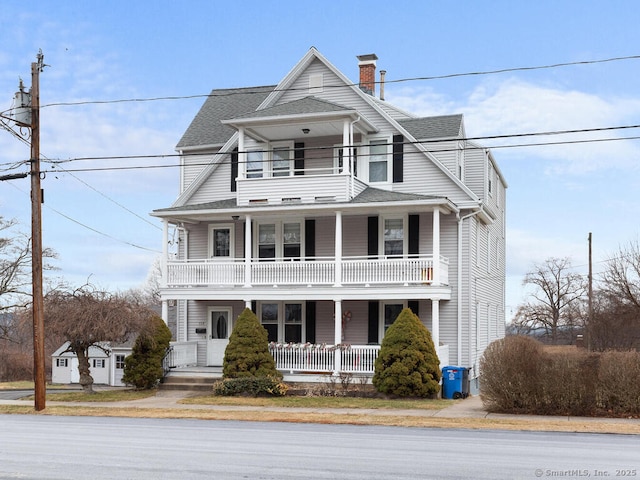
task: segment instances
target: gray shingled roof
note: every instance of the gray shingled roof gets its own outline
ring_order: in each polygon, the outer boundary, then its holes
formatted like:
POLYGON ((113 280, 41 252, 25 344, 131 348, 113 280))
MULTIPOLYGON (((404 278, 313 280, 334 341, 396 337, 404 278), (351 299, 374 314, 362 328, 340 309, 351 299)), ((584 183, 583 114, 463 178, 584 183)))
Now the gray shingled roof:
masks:
MULTIPOLYGON (((362 192, 348 203, 355 204, 363 204, 379 202, 410 201, 441 199, 446 198, 441 196, 412 194, 408 193, 395 192, 368 187, 362 192)), ((237 208, 237 202, 235 197, 228 199, 210 202, 159 209, 154 210, 153 213, 165 213, 191 211, 195 212, 205 210, 219 210, 237 208)), ((336 202, 331 202, 327 201, 326 203, 336 204, 336 202)))
POLYGON ((368 187, 358 195, 358 196, 351 200, 351 203, 364 203, 383 202, 406 201, 441 199, 446 197, 439 196, 414 194, 388 191, 389 190, 383 190, 371 187, 368 187))
POLYGON ((317 98, 318 97, 309 96, 294 101, 259 110, 242 115, 234 118, 239 119, 243 119, 280 116, 332 112, 340 112, 354 110, 338 104, 317 98))
POLYGON ((463 115, 459 114, 449 115, 430 117, 415 118, 399 120, 399 123, 415 138, 419 140, 442 138, 456 138, 460 133, 463 115))
POLYGON ((255 110, 275 88, 275 86, 260 87, 225 89, 214 89, 203 105, 178 143, 176 148, 181 148, 208 145, 216 145, 223 144, 235 133, 235 129, 219 122, 224 119, 234 118, 255 110))

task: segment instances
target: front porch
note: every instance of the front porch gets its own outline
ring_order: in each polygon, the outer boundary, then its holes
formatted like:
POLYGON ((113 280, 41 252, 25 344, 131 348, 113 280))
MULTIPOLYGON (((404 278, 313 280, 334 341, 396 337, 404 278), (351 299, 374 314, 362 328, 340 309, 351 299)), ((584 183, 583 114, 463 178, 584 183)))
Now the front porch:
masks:
MULTIPOLYGON (((292 382, 303 382, 320 381, 328 375, 337 376, 345 375, 370 376, 374 374, 375 363, 380 350, 380 345, 355 345, 341 344, 337 345, 313 344, 273 343, 269 343, 269 350, 273 356, 276 363, 276 368, 285 375, 285 381, 292 382)), ((165 358, 165 371, 169 370, 173 372, 196 372, 218 378, 222 376, 221 366, 197 366, 198 350, 198 342, 172 342, 170 351, 165 358)), ((449 364, 449 345, 441 345, 435 348, 442 367, 449 364)))

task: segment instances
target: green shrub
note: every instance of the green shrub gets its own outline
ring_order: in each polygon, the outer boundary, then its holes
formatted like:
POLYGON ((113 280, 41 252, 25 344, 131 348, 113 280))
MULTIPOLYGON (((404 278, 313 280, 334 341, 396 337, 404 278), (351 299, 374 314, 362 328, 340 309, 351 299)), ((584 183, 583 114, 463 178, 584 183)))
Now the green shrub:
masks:
POLYGON ((406 397, 428 397, 437 394, 440 389, 439 383, 441 376, 438 357, 430 333, 420 320, 409 308, 404 308, 387 331, 382 342, 380 352, 375 364, 375 370, 372 382, 379 392, 394 395, 406 397))
POLYGON ((285 384, 281 382, 279 378, 262 376, 264 377, 249 377, 229 378, 219 381, 214 384, 213 389, 215 395, 224 396, 249 395, 254 397, 263 396, 285 396, 288 388, 285 384))
POLYGON ((259 322, 255 314, 250 309, 245 308, 236 321, 235 325, 226 348, 223 363, 223 378, 256 377, 267 377, 282 378, 282 374, 277 371, 273 357, 268 348, 268 335, 266 330, 259 322))
POLYGON ((163 371, 162 362, 165 354, 170 344, 172 334, 168 327, 160 317, 153 317, 147 330, 139 334, 132 349, 132 354, 125 358, 124 372, 122 382, 128 385, 131 385, 138 389, 147 389, 154 388, 163 377, 163 371))

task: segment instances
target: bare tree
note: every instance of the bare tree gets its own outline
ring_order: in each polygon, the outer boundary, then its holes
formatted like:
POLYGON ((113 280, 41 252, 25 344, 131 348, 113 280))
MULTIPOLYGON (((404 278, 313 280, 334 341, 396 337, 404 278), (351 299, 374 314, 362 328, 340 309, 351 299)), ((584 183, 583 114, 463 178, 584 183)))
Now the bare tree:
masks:
MULTIPOLYGON (((31 275, 31 253, 29 237, 17 229, 17 222, 13 220, 5 220, 0 216, 0 314, 7 314, 6 319, 14 317, 16 311, 29 305, 31 301, 32 280, 31 275)), ((12 333, 11 328, 13 324, 5 321, 0 323, 0 338, 9 339, 12 333)), ((57 257, 51 249, 43 249, 43 257, 48 259, 57 257)), ((47 264, 44 268, 51 270, 51 266, 47 264)))
POLYGON ((530 299, 527 303, 520 305, 514 321, 521 330, 532 330, 543 329, 553 344, 557 343, 561 327, 574 327, 581 323, 580 304, 584 299, 586 294, 586 285, 582 276, 573 272, 570 260, 566 258, 549 258, 544 263, 534 265, 533 270, 525 275, 523 284, 534 287, 534 291, 530 295, 530 299))
POLYGON ((48 293, 45 298, 45 320, 47 329, 52 333, 62 336, 69 344, 66 350, 77 355, 80 383, 84 392, 93 393, 93 379, 90 373, 89 356, 89 349, 93 347, 101 349, 110 355, 108 343, 123 343, 149 326, 153 313, 147 306, 134 297, 97 290, 94 286, 88 284, 73 290, 56 290, 48 293))
POLYGON ((602 275, 599 292, 595 295, 593 324, 589 326, 589 333, 593 347, 597 349, 623 349, 640 347, 640 245, 637 240, 622 246, 616 254, 608 260, 606 268, 602 275))

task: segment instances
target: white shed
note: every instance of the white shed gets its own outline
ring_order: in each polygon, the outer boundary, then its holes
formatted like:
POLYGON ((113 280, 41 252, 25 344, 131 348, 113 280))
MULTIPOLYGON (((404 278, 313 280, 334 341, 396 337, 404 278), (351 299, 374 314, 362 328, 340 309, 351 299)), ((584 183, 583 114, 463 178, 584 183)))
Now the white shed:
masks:
MULTIPOLYGON (((94 384, 116 386, 124 386, 122 379, 124 368, 125 357, 131 354, 132 348, 132 343, 112 345, 108 343, 103 344, 106 349, 110 351, 110 355, 98 347, 91 347, 89 350, 89 359, 90 373, 94 380, 94 384)), ((66 350, 70 342, 66 342, 52 354, 52 383, 57 384, 70 384, 79 383, 78 360, 76 354, 66 350)))

